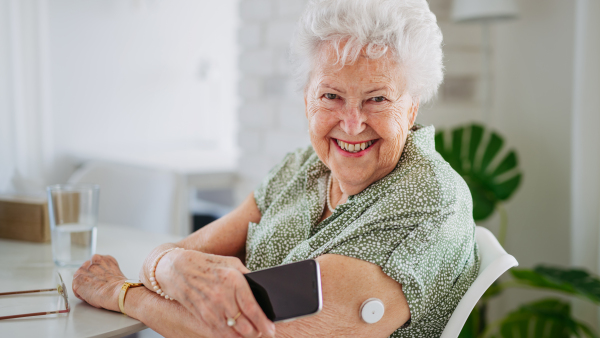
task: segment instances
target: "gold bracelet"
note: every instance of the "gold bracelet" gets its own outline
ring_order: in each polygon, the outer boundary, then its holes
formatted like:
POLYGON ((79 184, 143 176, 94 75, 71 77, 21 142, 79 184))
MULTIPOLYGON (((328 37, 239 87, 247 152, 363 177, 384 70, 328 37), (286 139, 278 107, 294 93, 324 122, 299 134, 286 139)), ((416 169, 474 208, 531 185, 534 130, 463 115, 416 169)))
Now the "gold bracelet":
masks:
POLYGON ((119 296, 119 308, 122 313, 126 315, 124 311, 124 303, 125 297, 127 292, 130 287, 136 287, 143 286, 143 282, 142 284, 139 280, 129 280, 125 281, 121 288, 121 290, 119 296))

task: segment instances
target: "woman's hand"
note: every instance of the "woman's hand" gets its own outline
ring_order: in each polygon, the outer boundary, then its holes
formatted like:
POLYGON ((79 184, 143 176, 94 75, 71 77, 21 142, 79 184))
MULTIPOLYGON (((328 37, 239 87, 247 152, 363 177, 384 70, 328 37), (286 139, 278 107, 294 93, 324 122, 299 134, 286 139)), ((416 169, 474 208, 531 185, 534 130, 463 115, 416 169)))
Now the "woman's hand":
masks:
POLYGON ((167 294, 175 299, 189 311, 211 331, 207 336, 224 337, 260 337, 274 337, 275 326, 265 315, 256 301, 246 280, 243 275, 249 271, 238 258, 213 255, 191 250, 176 250, 170 252, 160 260, 155 273, 156 279, 161 289, 167 294), (240 311, 241 313, 233 327, 227 326, 227 318, 234 318, 240 311))
POLYGON ((74 273, 72 287, 75 296, 95 307, 119 312, 118 298, 122 285, 127 279, 121 271, 115 258, 108 255, 101 255, 95 254, 90 260, 86 262, 74 273))

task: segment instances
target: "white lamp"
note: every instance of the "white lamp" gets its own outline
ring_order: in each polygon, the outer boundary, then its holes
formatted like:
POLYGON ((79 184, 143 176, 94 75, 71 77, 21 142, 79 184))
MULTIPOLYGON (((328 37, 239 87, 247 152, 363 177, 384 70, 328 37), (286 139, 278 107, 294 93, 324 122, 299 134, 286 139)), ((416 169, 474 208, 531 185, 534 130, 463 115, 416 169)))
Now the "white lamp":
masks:
POLYGON ((491 53, 490 48, 490 30, 489 25, 492 20, 517 18, 518 10, 515 0, 454 0, 453 3, 451 16, 454 22, 481 22, 482 26, 482 94, 483 118, 484 122, 490 122, 491 98, 491 93, 490 58, 491 53))

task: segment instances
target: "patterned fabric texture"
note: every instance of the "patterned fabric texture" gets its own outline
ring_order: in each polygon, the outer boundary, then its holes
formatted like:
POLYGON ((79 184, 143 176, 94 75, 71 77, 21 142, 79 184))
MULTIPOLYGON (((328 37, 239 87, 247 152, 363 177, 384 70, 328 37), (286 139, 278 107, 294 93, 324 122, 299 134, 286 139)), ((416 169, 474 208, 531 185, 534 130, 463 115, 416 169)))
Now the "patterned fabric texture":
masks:
POLYGON ((272 169, 253 194, 262 216, 260 223, 249 223, 246 264, 251 271, 316 257, 326 254, 338 254, 363 260, 380 266, 385 273, 401 284, 410 308, 411 320, 393 333, 390 337, 439 337, 456 306, 476 277, 479 269, 479 257, 475 237, 475 226, 472 216, 472 199, 466 183, 434 149, 434 128, 416 125, 409 133, 401 158, 392 172, 356 195, 350 196, 346 203, 338 205, 331 216, 319 222, 326 205, 326 186, 330 172, 311 147, 288 154, 281 163, 272 169))

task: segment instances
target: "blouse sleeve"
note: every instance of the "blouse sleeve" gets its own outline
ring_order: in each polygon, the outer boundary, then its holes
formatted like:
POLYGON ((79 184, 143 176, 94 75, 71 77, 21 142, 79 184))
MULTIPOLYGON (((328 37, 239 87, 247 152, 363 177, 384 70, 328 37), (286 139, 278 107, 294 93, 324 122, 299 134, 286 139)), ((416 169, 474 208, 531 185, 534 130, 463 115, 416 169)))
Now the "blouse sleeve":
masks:
POLYGON ((472 208, 468 189, 462 180, 456 180, 449 185, 447 180, 440 181, 433 174, 424 179, 421 171, 410 175, 380 196, 380 200, 365 211, 361 217, 348 229, 344 229, 332 244, 328 253, 339 254, 367 261, 380 266, 385 273, 402 285, 402 289, 410 308, 411 318, 406 328, 416 325, 434 330, 436 325, 445 326, 448 318, 440 314, 446 314, 449 307, 454 308, 459 300, 450 298, 464 293, 476 276, 478 269, 474 236, 474 224, 471 216, 472 208), (431 322, 431 311, 440 311, 439 323, 431 322), (455 288, 465 288, 464 292, 457 292, 455 288), (418 192, 413 194, 414 186, 418 186, 418 192), (424 317, 430 323, 420 323, 424 317))
POLYGON ((300 168, 304 165, 308 158, 314 153, 313 149, 310 145, 310 147, 298 149, 294 152, 289 153, 284 157, 282 161, 271 169, 266 176, 254 191, 254 195, 255 201, 262 215, 264 215, 266 211, 274 200, 283 190, 292 178, 300 172, 300 168))

